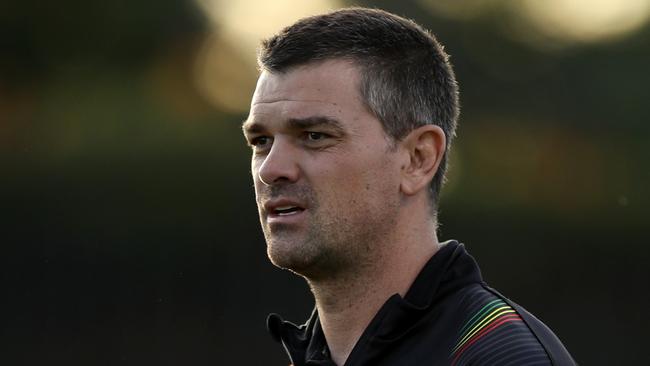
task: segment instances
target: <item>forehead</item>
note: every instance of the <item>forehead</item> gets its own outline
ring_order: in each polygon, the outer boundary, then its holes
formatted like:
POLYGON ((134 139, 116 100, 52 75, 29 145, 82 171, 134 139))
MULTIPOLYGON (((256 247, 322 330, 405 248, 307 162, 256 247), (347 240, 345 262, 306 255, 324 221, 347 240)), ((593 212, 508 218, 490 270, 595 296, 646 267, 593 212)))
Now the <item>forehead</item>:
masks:
POLYGON ((368 112, 361 100, 359 92, 359 68, 349 61, 341 60, 329 60, 317 63, 313 63, 293 68, 284 73, 272 73, 264 70, 259 77, 256 89, 252 99, 249 120, 262 118, 266 119, 270 117, 286 119, 293 118, 306 118, 315 115, 321 115, 336 119, 346 119, 358 117, 368 112))

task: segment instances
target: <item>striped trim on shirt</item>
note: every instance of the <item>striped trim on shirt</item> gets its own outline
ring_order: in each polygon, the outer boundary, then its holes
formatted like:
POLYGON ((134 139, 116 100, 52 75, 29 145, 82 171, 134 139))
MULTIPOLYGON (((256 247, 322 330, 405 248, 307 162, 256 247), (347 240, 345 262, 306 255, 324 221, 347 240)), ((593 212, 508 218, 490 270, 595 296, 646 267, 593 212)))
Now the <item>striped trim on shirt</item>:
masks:
POLYGON ((545 351, 514 309, 503 300, 487 292, 483 292, 479 299, 473 299, 470 307, 478 310, 470 311, 471 315, 462 327, 450 357, 452 366, 458 366, 470 363, 480 365, 505 365, 509 364, 516 365, 549 365, 549 360, 545 351))

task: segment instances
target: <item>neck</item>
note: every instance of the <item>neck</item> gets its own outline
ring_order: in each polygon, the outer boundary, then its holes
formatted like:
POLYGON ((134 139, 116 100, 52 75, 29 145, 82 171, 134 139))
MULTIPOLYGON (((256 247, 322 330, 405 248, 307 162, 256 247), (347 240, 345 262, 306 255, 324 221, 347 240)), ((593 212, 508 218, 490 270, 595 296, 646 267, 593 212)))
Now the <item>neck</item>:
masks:
POLYGON ((332 360, 338 365, 343 365, 366 328, 387 299, 396 293, 403 297, 425 264, 438 249, 438 242, 435 230, 435 225, 430 219, 424 221, 419 225, 396 225, 395 232, 380 243, 372 243, 374 254, 370 265, 359 267, 335 278, 314 280, 307 279, 314 295, 322 328, 328 345, 332 360))

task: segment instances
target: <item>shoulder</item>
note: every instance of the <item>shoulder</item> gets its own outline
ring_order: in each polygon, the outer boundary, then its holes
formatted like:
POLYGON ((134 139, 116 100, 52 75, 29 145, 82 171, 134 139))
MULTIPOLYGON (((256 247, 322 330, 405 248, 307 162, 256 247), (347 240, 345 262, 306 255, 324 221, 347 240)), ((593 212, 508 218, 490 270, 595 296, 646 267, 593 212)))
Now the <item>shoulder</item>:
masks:
POLYGON ((464 313, 464 320, 457 334, 457 338, 450 355, 451 365, 575 365, 558 339, 543 323, 519 306, 492 289, 482 284, 476 284, 466 289, 459 304, 459 309, 464 313), (563 357, 562 351, 567 354, 563 357))

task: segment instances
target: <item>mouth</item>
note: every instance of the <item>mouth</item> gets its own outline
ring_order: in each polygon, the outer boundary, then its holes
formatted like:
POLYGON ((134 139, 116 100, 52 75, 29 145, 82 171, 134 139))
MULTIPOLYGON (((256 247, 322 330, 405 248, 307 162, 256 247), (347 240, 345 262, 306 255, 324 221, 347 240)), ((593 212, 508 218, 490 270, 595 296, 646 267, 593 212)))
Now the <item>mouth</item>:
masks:
POLYGON ((271 216, 288 216, 297 214, 305 210, 304 209, 304 208, 297 206, 281 206, 274 208, 271 212, 271 216))
POLYGON ((299 219, 306 210, 306 208, 301 203, 287 199, 270 200, 264 204, 264 210, 266 214, 267 221, 269 224, 274 223, 297 223, 299 219))

